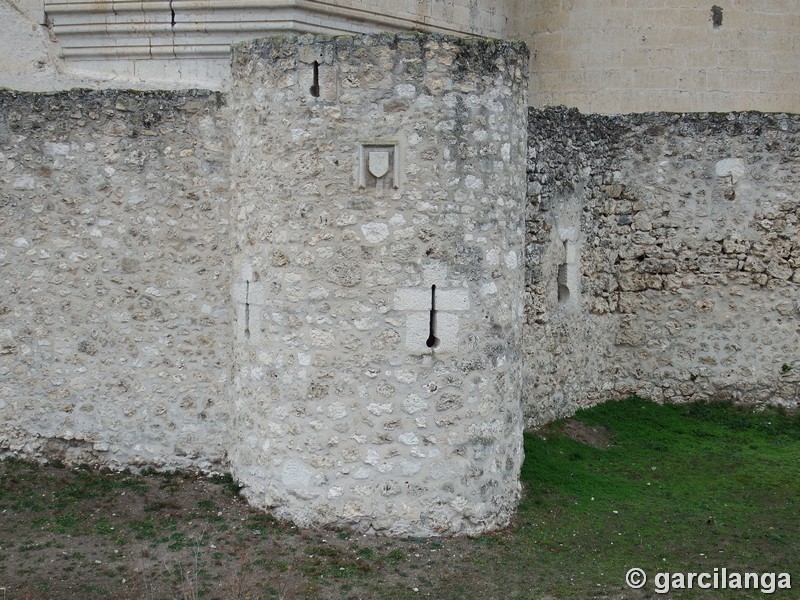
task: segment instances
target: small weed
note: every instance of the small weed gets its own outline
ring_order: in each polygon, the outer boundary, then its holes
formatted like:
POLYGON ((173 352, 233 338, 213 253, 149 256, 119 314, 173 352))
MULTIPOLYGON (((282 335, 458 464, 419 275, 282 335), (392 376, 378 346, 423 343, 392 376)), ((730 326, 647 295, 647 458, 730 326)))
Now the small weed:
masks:
POLYGON ((36 541, 32 542, 25 543, 19 546, 18 549, 19 552, 28 552, 41 550, 42 546, 42 542, 36 541))
POLYGON ((209 500, 200 500, 196 505, 198 510, 205 511, 216 512, 220 510, 213 501, 209 500))
POLYGON ((498 541, 493 537, 485 535, 482 535, 475 538, 475 543, 484 546, 489 547, 493 547, 498 545, 498 541))
POLYGON ((405 552, 402 549, 396 548, 389 552, 386 556, 387 561, 393 562, 397 562, 405 560, 406 556, 405 552))
POLYGON ((359 558, 364 559, 372 560, 377 557, 377 553, 374 549, 370 548, 364 548, 359 550, 357 554, 359 558))
POLYGON ((112 523, 110 519, 102 517, 95 521, 92 527, 92 531, 97 535, 104 536, 110 536, 115 534, 115 527, 112 523))
POLYGON ((238 496, 240 492, 241 488, 240 484, 229 474, 216 474, 209 477, 209 481, 217 485, 221 486, 226 493, 231 496, 238 496))
POLYGON ((141 520, 132 520, 129 524, 130 529, 134 532, 135 537, 138 539, 152 539, 156 537, 156 533, 157 531, 154 517, 149 516, 141 520))
MULTIPOLYGON (((265 532, 273 530, 280 525, 273 516, 262 512, 257 512, 247 517, 246 524, 249 529, 260 532, 265 532)), ((295 533, 295 529, 290 532, 295 533)))
POLYGON ((177 511, 181 509, 181 506, 172 499, 166 499, 162 500, 157 500, 149 503, 144 506, 143 511, 155 513, 167 511, 177 511))
POLYGON ((184 533, 179 531, 180 532, 175 532, 170 535, 167 541, 167 548, 172 551, 177 551, 181 550, 189 545, 189 544, 184 533))
POLYGON ((85 524, 85 516, 69 512, 58 516, 54 519, 50 529, 56 533, 74 535, 78 534, 82 531, 85 524))

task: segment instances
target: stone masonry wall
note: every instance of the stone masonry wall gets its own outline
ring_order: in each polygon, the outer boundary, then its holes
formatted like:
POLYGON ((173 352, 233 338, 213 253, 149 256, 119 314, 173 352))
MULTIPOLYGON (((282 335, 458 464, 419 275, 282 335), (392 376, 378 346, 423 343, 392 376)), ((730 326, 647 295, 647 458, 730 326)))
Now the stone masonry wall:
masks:
POLYGON ((516 43, 401 34, 376 36, 275 38, 240 45, 233 56, 234 88, 228 97, 207 92, 72 92, 55 95, 0 92, 0 454, 129 467, 232 469, 251 502, 302 524, 335 524, 388 534, 474 533, 506 524, 518 499, 522 424, 535 425, 610 398, 636 393, 660 401, 729 398, 746 403, 797 406, 800 389, 800 224, 800 116, 780 114, 646 114, 606 117, 559 108, 526 109, 526 50, 516 43))
POLYGON ((563 104, 588 113, 623 114, 650 111, 729 111, 800 112, 800 75, 797 58, 800 53, 800 4, 795 0, 776 0, 703 2, 684 0, 516 0, 506 36, 525 41, 532 50, 530 104, 538 108, 563 104))
POLYGON ((797 407, 800 378, 800 312, 797 295, 800 278, 800 251, 798 231, 800 176, 800 117, 751 113, 676 115, 659 113, 613 117, 589 116, 558 108, 530 111, 529 121, 526 363, 526 415, 528 424, 540 423, 610 397, 636 393, 660 401, 729 398, 748 403, 774 403, 797 407))
POLYGON ((198 92, 178 93, 74 92, 51 95, 1 93, 0 98, 0 419, 0 453, 124 466, 220 468, 226 460, 230 348, 229 255, 227 226, 228 158, 219 124, 220 95, 198 92))
POLYGON ((234 54, 234 87, 231 94, 236 259, 233 293, 236 304, 234 470, 251 502, 302 524, 347 524, 359 530, 404 535, 480 532, 507 523, 518 498, 522 456, 521 365, 522 274, 527 50, 517 44, 408 34, 359 37, 266 39, 238 46, 234 54), (435 298, 435 342, 431 341, 431 308, 435 298))

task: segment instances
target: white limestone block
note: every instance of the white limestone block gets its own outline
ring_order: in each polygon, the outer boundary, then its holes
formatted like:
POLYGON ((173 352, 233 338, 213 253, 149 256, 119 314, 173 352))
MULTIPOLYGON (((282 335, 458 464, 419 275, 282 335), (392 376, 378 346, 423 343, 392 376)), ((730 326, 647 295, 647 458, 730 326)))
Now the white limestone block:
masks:
POLYGON ((415 311, 426 310, 430 310, 431 297, 431 293, 430 289, 420 288, 402 288, 395 291, 393 302, 395 310, 411 310, 415 311))
POLYGON ((715 165, 715 175, 718 177, 730 177, 733 183, 737 182, 740 178, 746 174, 746 167, 745 163, 742 159, 732 158, 727 158, 717 162, 715 165))
POLYGON ((440 311, 464 311, 470 309, 470 304, 468 291, 464 289, 454 289, 440 290, 437 286, 436 293, 436 307, 437 313, 440 311))
POLYGON ((283 465, 281 470, 282 480, 283 484, 288 487, 305 487, 309 485, 311 477, 311 472, 307 466, 301 462, 296 460, 287 460, 283 465))

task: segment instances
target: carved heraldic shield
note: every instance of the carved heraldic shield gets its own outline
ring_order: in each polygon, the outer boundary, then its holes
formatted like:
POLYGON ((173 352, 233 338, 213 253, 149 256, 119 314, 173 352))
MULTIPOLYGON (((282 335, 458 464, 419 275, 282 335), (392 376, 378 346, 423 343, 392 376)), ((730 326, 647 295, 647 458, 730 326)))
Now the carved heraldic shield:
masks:
POLYGON ((385 151, 370 151, 368 154, 368 168, 370 173, 377 178, 383 177, 389 171, 389 152, 385 151))

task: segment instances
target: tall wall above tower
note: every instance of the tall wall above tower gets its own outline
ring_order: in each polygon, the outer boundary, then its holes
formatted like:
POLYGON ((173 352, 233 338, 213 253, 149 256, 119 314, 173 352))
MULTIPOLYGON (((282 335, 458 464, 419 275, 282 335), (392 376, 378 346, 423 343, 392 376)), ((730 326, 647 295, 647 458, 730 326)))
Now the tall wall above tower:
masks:
POLYGON ((654 111, 693 112, 755 111, 800 113, 800 4, 795 0, 716 0, 706 3, 699 0, 435 0, 239 0, 105 1, 65 0, 5 0, 0 9, 0 87, 36 91, 104 87, 146 89, 180 89, 191 87, 226 91, 230 82, 230 44, 273 34, 350 34, 409 31, 520 40, 532 48, 530 101, 533 107, 565 105, 586 113, 619 114, 654 111))
POLYGON ((134 2, 88 2, 84 0, 44 0, 44 9, 53 36, 58 40, 67 68, 77 74, 150 84, 196 86, 218 89, 226 87, 230 71, 230 43, 271 35, 367 33, 414 30, 451 34, 504 37, 507 18, 505 0, 499 3, 488 0, 400 0, 390 2, 386 0, 244 0, 240 2, 184 0, 145 0, 134 2))
POLYGON ((756 110, 763 112, 800 112, 800 4, 795 0, 717 0, 713 3, 696 0, 516 0, 507 36, 525 41, 532 50, 530 101, 533 107, 564 105, 589 113, 618 114, 651 111, 688 112, 714 112, 756 110))

